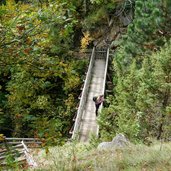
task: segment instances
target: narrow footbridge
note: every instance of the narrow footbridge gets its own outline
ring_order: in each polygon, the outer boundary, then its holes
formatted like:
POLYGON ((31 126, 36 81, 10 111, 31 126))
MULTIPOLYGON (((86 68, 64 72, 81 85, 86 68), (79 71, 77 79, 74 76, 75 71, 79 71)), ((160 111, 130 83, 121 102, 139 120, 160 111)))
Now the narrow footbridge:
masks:
MULTIPOLYGON (((81 94, 79 106, 74 120, 75 122, 73 126, 73 128, 70 132, 72 135, 72 139, 76 139, 83 142, 87 142, 88 141, 91 134, 98 136, 99 126, 98 128, 97 119, 95 113, 95 105, 92 99, 95 96, 101 95, 105 93, 105 89, 107 70, 108 66, 109 54, 109 48, 103 49, 99 49, 94 47, 92 51, 92 52, 89 65, 88 70, 84 84, 84 86, 81 94)), ((100 107, 99 112, 100 113, 103 103, 100 107)))

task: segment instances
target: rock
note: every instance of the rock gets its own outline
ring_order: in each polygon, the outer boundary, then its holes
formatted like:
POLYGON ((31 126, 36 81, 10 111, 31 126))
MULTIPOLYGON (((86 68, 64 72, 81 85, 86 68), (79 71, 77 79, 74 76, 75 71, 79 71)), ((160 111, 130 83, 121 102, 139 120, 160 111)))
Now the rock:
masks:
POLYGON ((98 149, 109 149, 113 147, 113 146, 112 142, 103 142, 99 144, 97 148, 98 149))
POLYGON ((124 147, 130 144, 129 140, 122 134, 117 134, 116 137, 113 138, 112 143, 117 147, 124 147))
POLYGON ((117 136, 116 134, 116 138, 115 136, 111 142, 103 142, 98 145, 97 149, 105 149, 118 148, 122 148, 130 144, 129 140, 122 134, 118 134, 117 136))

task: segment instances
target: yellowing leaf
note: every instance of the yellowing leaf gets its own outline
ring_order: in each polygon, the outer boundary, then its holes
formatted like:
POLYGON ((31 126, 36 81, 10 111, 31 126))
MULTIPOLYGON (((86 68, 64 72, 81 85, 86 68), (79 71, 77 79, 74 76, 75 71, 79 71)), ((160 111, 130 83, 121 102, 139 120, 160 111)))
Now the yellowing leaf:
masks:
POLYGON ((91 36, 90 38, 90 34, 91 33, 87 32, 83 34, 85 35, 84 36, 81 40, 81 48, 82 50, 86 49, 89 44, 92 40, 91 36))

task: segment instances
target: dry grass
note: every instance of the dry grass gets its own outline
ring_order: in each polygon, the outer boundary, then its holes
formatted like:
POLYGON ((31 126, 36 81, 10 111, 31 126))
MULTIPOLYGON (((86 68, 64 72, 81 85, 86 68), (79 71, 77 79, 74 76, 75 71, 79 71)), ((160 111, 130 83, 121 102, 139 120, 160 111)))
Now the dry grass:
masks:
POLYGON ((66 145, 62 147, 57 147, 51 148, 48 154, 46 155, 44 150, 40 151, 36 157, 39 164, 39 169, 35 170, 48 171, 123 171, 171 171, 171 143, 165 143, 161 145, 160 143, 156 143, 149 147, 144 145, 133 145, 129 147, 122 149, 100 150, 95 149, 89 150, 89 149, 87 144, 78 144, 76 145, 71 143, 66 145))

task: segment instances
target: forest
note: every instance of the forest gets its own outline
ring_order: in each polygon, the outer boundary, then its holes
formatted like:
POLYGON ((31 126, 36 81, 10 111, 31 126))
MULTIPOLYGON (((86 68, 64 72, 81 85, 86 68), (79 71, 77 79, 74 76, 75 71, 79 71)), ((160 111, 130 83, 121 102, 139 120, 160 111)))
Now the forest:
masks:
POLYGON ((148 142, 150 138, 171 140, 171 29, 171 0, 165 0, 71 0, 4 0, 0 2, 0 133, 8 137, 32 137, 45 138, 49 144, 63 144, 69 137, 69 131, 72 126, 72 119, 77 109, 78 99, 88 65, 89 59, 81 55, 86 49, 92 49, 94 41, 101 41, 105 38, 106 30, 111 33, 113 28, 119 27, 119 36, 110 36, 111 49, 114 50, 112 57, 112 94, 106 97, 106 103, 98 119, 98 123, 100 127, 100 137, 104 140, 110 140, 118 133, 123 133, 133 142, 148 142), (131 16, 127 25, 125 25, 120 18, 131 16))

